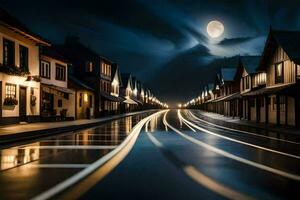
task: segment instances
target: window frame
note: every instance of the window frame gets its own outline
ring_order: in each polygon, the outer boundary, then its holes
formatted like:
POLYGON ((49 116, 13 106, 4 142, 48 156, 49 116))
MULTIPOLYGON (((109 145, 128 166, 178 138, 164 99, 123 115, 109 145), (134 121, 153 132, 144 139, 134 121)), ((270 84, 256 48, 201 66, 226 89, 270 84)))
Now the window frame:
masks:
MULTIPOLYGON (((3 65, 4 65, 11 66, 9 65, 15 66, 15 42, 11 40, 4 38, 3 39, 3 65), (12 53, 11 58, 12 63, 8 63, 10 62, 10 55, 9 57, 10 52, 9 49, 6 51, 6 50, 5 46, 6 47, 5 43, 10 43, 12 48, 11 53, 12 53), (7 52, 7 60, 6 59, 5 52, 6 52, 7 52)), ((8 47, 9 48, 9 44, 8 47)))
POLYGON ((280 63, 276 63, 275 66, 275 84, 285 83, 284 82, 284 62, 278 62, 280 63), (282 75, 278 76, 278 72, 279 72, 277 67, 279 67, 277 66, 281 65, 281 74, 282 75))
MULTIPOLYGON (((25 71, 29 71, 29 48, 23 45, 19 45, 19 64, 20 68, 24 70, 25 71), (25 55, 26 53, 25 59, 25 66, 22 66, 24 63, 23 64, 22 56, 24 52, 26 52, 25 55), (23 53, 22 50, 25 50, 23 53)), ((23 58, 24 59, 24 56, 23 58)))
POLYGON ((42 78, 51 79, 51 63, 47 61, 43 60, 41 60, 40 65, 40 75, 42 78), (49 76, 46 75, 45 77, 42 72, 44 72, 44 70, 42 70, 43 66, 43 64, 48 64, 49 70, 49 76))
POLYGON ((6 83, 5 86, 5 98, 12 98, 16 99, 17 93, 17 85, 15 84, 10 83, 6 83), (12 87, 15 89, 13 90, 8 90, 8 87, 12 87), (14 92, 14 94, 11 93, 14 92))
POLYGON ((55 71, 56 69, 55 74, 55 79, 59 81, 66 81, 66 66, 56 63, 55 66, 56 66, 55 71), (62 75, 61 77, 59 76, 62 75))

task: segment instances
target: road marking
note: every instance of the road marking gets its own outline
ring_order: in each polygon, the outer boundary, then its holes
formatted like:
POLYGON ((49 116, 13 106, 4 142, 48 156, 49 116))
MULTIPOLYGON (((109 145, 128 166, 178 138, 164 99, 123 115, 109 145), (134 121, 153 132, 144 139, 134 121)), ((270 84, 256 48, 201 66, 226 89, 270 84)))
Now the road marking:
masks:
MULTIPOLYGON (((189 165, 185 165, 182 169, 183 172, 189 177, 197 183, 214 192, 218 193, 218 194, 230 199, 254 199, 246 195, 236 191, 228 187, 227 187, 220 183, 214 180, 202 173, 193 166, 189 165)), ((156 139, 151 133, 147 132, 147 135, 152 143, 156 146, 161 149, 165 148, 163 144, 156 139)), ((165 112, 164 119, 166 114, 165 112)))
POLYGON ((183 133, 168 123, 164 117, 164 123, 171 129, 184 138, 197 145, 205 148, 211 151, 236 161, 249 165, 260 169, 266 171, 291 179, 298 181, 300 181, 300 176, 283 171, 267 166, 248 160, 234 155, 230 153, 207 144, 196 139, 183 133))
POLYGON ((100 180, 112 170, 118 163, 122 161, 129 152, 133 146, 137 138, 140 131, 146 122, 154 116, 155 116, 167 111, 159 111, 143 119, 137 124, 133 128, 131 132, 125 140, 118 146, 107 154, 102 157, 84 169, 65 180, 59 183, 53 187, 36 196, 31 200, 44 200, 52 198, 80 181, 83 181, 79 183, 86 184, 78 188, 74 185, 77 190, 72 190, 71 195, 73 195, 72 198, 64 198, 67 199, 77 199, 80 195, 88 190, 94 184, 99 181, 99 179, 94 178, 85 183, 85 178, 89 178, 92 173, 98 170, 102 167, 107 167, 103 170, 106 172, 100 172, 99 176, 100 180), (112 160, 119 156, 119 160, 112 160), (111 164, 110 161, 115 161, 111 164))
POLYGON ((181 113, 178 109, 178 114, 179 118, 180 118, 184 121, 189 124, 193 127, 199 130, 212 135, 222 138, 226 140, 227 140, 241 144, 255 148, 261 149, 267 151, 278 154, 289 157, 297 159, 300 159, 300 156, 298 156, 291 154, 275 150, 264 147, 263 147, 249 143, 245 142, 235 139, 225 136, 218 134, 214 132, 208 130, 204 128, 200 127, 195 124, 194 124, 182 117, 181 113))
POLYGON ((44 142, 54 142, 52 143, 56 142, 54 143, 67 142, 71 142, 75 143, 80 142, 100 142, 111 143, 120 142, 123 140, 98 140, 90 139, 78 140, 74 139, 66 140, 65 139, 63 140, 57 139, 59 140, 43 140, 39 141, 39 143, 44 142))
POLYGON ((91 145, 87 146, 89 145, 57 145, 53 146, 36 146, 14 147, 10 149, 42 149, 40 150, 47 149, 93 149, 97 150, 100 149, 114 149, 118 146, 114 145, 102 145, 104 146, 91 145))
POLYGON ((235 129, 234 129, 227 127, 221 126, 207 121, 199 118, 194 115, 191 111, 188 111, 191 116, 197 120, 201 121, 205 123, 219 128, 229 130, 231 131, 243 133, 256 136, 266 138, 273 140, 277 140, 278 141, 290 143, 299 145, 300 144, 299 142, 295 142, 288 140, 278 138, 267 136, 262 135, 251 132, 235 129))
POLYGON ((194 132, 196 132, 196 130, 192 128, 189 124, 184 121, 182 121, 184 124, 194 132))
POLYGON ((65 169, 74 168, 85 168, 89 166, 89 164, 32 164, 28 165, 24 165, 27 167, 34 168, 67 168, 65 169))

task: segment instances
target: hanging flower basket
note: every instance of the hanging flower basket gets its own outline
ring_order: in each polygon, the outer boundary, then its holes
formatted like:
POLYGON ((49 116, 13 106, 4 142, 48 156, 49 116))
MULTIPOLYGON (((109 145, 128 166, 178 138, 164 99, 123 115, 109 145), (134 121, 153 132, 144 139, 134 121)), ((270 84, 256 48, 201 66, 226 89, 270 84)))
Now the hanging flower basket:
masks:
POLYGON ((3 105, 6 106, 13 106, 18 105, 18 100, 16 98, 10 97, 6 97, 4 100, 4 101, 3 105))

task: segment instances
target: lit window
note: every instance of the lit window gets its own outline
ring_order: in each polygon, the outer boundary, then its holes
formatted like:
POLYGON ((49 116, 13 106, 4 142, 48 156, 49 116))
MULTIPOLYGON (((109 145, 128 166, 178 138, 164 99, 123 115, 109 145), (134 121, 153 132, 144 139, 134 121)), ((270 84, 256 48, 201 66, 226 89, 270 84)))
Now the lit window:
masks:
POLYGON ((283 64, 282 62, 280 63, 275 64, 275 83, 283 83, 283 67, 284 69, 283 64))
POLYGON ((86 68, 87 72, 92 72, 93 70, 93 63, 91 62, 87 62, 86 68))
POLYGON ((297 77, 300 78, 300 65, 297 65, 297 77))
POLYGON ((16 85, 12 84, 6 83, 6 98, 16 98, 16 85))

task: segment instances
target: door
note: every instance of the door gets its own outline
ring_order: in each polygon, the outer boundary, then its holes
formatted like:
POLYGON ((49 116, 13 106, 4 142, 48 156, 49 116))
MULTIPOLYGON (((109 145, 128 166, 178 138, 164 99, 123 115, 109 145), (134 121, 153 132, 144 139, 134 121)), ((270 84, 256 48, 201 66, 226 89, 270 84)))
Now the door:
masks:
POLYGON ((20 121, 26 121, 26 87, 20 87, 19 103, 19 115, 20 121))
POLYGON ((2 81, 0 81, 0 117, 2 117, 2 81))
POLYGON ((296 127, 299 128, 300 128, 300 99, 295 99, 296 101, 296 107, 295 111, 296 117, 296 127))
POLYGON ((261 107, 262 97, 258 96, 257 98, 256 96, 256 122, 260 122, 261 118, 261 107))

